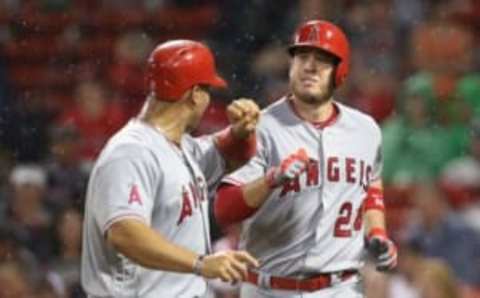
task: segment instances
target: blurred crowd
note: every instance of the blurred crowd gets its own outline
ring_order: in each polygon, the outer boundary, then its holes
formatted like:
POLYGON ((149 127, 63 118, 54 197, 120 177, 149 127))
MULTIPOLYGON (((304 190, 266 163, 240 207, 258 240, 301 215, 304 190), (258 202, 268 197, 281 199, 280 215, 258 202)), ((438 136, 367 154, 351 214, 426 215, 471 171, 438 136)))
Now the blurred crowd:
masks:
MULTIPOLYGON (((288 92, 288 56, 285 49, 297 24, 306 19, 323 18, 341 25, 348 34, 352 44, 352 69, 346 84, 336 93, 336 99, 372 115, 383 128, 384 173, 388 226, 400 249, 398 272, 387 275, 377 273, 368 265, 364 271, 368 298, 465 298, 480 297, 480 0, 346 0, 252 1, 228 0, 1 0, 0 7, 0 298, 70 298, 85 297, 79 285, 79 260, 81 248, 83 201, 89 172, 99 151, 110 136, 138 112, 145 96, 143 72, 146 58, 155 44, 171 38, 190 38, 205 41, 216 52, 219 70, 229 82, 229 90, 213 93, 213 100, 196 134, 215 132, 226 125, 225 106, 235 97, 252 97, 263 107, 288 92)), ((238 226, 222 230, 212 221, 216 249, 235 248, 238 241, 238 226)), ((237 297, 236 287, 215 283, 217 297, 237 297)))

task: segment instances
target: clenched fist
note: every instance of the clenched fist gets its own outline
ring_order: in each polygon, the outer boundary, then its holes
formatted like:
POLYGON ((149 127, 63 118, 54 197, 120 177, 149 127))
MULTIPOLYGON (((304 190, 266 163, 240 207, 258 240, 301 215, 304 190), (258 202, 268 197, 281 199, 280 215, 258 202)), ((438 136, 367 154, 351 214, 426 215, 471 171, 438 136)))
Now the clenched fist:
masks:
POLYGON ((244 98, 240 98, 232 102, 227 108, 227 116, 230 123, 233 135, 238 138, 245 138, 255 131, 255 128, 258 122, 260 111, 259 107, 253 100, 244 98))

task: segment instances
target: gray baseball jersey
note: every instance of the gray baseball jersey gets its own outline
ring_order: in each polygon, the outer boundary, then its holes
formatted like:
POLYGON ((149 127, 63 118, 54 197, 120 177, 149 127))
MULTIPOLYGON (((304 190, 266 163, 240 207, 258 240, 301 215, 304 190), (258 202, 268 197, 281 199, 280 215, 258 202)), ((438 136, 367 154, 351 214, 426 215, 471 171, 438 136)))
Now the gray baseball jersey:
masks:
POLYGON ((144 222, 172 242, 204 255, 209 248, 209 237, 207 187, 219 180, 224 171, 224 162, 213 141, 211 136, 195 139, 187 135, 182 140, 181 149, 171 143, 154 128, 139 120, 132 120, 110 140, 100 155, 91 174, 87 192, 83 242, 82 265, 82 284, 89 297, 138 297, 147 298, 170 297, 199 297, 205 294, 206 284, 203 278, 192 274, 182 274, 148 269, 138 265, 116 251, 105 240, 105 233, 113 223, 125 218, 135 218, 144 222))
POLYGON ((339 103, 335 103, 339 113, 335 121, 330 125, 321 129, 299 117, 289 99, 284 98, 264 109, 258 128, 259 145, 256 156, 246 165, 223 179, 226 183, 243 184, 262 177, 270 167, 279 165, 283 159, 300 148, 304 148, 311 159, 307 171, 295 179, 276 189, 254 215, 243 222, 240 246, 261 260, 261 270, 273 275, 285 276, 319 272, 329 272, 360 267, 364 260, 364 233, 362 224, 361 207, 368 185, 381 176, 381 130, 372 118, 362 113, 339 103))

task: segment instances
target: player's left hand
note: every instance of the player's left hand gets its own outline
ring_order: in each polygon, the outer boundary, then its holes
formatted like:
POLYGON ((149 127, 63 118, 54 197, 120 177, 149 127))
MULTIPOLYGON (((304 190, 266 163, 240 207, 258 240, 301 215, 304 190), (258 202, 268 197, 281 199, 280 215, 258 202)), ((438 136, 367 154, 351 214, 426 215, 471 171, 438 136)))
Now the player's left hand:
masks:
POLYGON ((386 232, 382 229, 374 228, 367 237, 367 249, 374 258, 377 271, 391 271, 396 267, 397 263, 397 250, 396 246, 392 240, 388 238, 386 232))
POLYGON ((253 132, 254 132, 259 119, 260 111, 259 107, 253 100, 244 98, 240 98, 232 102, 227 108, 227 116, 229 121, 231 125, 233 135, 238 138, 245 138, 249 136, 253 132))

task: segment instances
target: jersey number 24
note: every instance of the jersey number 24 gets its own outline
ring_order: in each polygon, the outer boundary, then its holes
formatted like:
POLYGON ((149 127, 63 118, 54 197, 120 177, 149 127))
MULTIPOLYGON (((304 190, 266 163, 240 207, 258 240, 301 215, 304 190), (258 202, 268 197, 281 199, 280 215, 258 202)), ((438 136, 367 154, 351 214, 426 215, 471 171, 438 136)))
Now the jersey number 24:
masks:
POLYGON ((335 222, 334 229, 334 237, 351 237, 352 233, 352 230, 357 231, 361 230, 362 222, 362 216, 363 218, 362 205, 357 210, 353 226, 351 222, 353 213, 353 206, 351 202, 345 202, 340 207, 338 216, 335 222))

